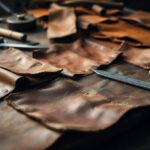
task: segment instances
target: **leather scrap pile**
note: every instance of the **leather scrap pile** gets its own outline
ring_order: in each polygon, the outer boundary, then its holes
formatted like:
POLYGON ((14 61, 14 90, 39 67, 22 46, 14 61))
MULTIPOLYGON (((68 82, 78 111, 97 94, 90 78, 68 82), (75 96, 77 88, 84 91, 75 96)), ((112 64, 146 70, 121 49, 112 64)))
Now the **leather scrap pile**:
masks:
MULTIPOLYGON (((115 134, 122 132, 127 128, 136 125, 140 121, 145 110, 149 110, 150 100, 150 92, 147 90, 101 77, 95 74, 94 69, 101 69, 142 80, 149 83, 150 79, 149 71, 150 69, 150 13, 142 11, 134 11, 129 14, 126 13, 122 4, 103 1, 75 0, 68 0, 61 2, 51 3, 49 9, 42 9, 27 10, 28 14, 32 15, 39 21, 43 21, 43 27, 48 29, 43 33, 48 37, 43 40, 49 40, 49 48, 46 50, 25 51, 21 49, 11 48, 1 48, 0 53, 0 114, 1 118, 0 127, 0 149, 7 150, 24 150, 61 149, 61 150, 78 149, 94 149, 98 148, 92 146, 81 148, 79 143, 87 143, 94 136, 100 142, 103 138, 102 133, 106 131, 108 135, 103 139, 109 139, 112 135, 111 128, 115 130, 115 134), (76 133, 72 143, 69 139, 61 141, 61 139, 71 132, 76 133), (44 20, 46 16, 49 20, 44 20)), ((35 37, 39 40, 35 32, 35 37)))

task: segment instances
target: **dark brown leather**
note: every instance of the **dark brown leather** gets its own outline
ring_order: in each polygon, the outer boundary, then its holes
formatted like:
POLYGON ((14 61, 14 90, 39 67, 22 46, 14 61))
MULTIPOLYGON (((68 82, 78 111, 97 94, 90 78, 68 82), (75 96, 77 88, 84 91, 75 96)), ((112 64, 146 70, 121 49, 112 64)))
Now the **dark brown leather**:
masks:
MULTIPOLYGON (((80 80, 80 84, 81 84, 86 87, 85 91, 89 92, 88 91, 92 92, 96 94, 97 93, 102 94, 114 100, 113 101, 113 102, 117 102, 126 105, 131 105, 135 107, 140 106, 145 106, 150 104, 150 98, 149 100, 150 94, 150 93, 148 90, 144 90, 140 88, 136 88, 136 87, 125 84, 110 80, 99 77, 101 76, 94 75, 92 76, 88 76, 80 80)), ((140 79, 145 81, 150 82, 150 78, 149 71, 147 70, 142 69, 133 65, 121 62, 118 62, 108 67, 107 70, 112 72, 117 73, 128 76, 133 78, 140 79)))
POLYGON ((148 12, 140 11, 136 11, 130 15, 126 16, 123 16, 122 19, 129 21, 129 22, 138 24, 142 26, 150 28, 150 13, 148 12))
POLYGON ((49 39, 58 38, 60 38, 74 34, 77 32, 76 25, 76 17, 75 12, 73 8, 65 7, 54 4, 53 4, 50 9, 49 12, 49 24, 47 34, 49 39))
POLYGON ((98 41, 87 39, 83 40, 78 40, 71 44, 65 45, 67 44, 60 44, 62 45, 57 44, 51 47, 50 48, 49 50, 41 52, 35 52, 34 54, 34 58, 46 61, 55 66, 64 69, 63 72, 67 75, 72 76, 76 74, 88 74, 93 72, 93 69, 102 65, 110 64, 122 51, 123 44, 117 44, 110 41, 98 41))
POLYGON ((45 149, 49 146, 53 144, 61 135, 62 134, 52 130, 51 130, 30 119, 24 115, 11 108, 11 107, 7 105, 6 101, 2 101, 4 102, 0 102, 0 119, 1 117, 0 126, 0 149, 3 150, 41 150, 45 149))
POLYGON ((110 23, 100 23, 99 26, 100 33, 101 33, 108 36, 120 38, 128 37, 132 39, 136 40, 145 45, 150 46, 150 33, 149 29, 148 29, 141 27, 136 26, 129 23, 125 21, 119 20, 121 21, 110 23))
POLYGON ((39 120, 46 125, 51 128, 65 130, 69 129, 85 131, 95 131, 107 128, 108 127, 117 121, 118 121, 121 116, 130 109, 133 107, 127 104, 126 105, 118 103, 111 101, 104 96, 100 94, 94 94, 91 92, 85 93, 84 88, 75 82, 68 80, 60 80, 53 83, 46 88, 29 92, 17 94, 13 94, 7 98, 10 105, 23 112, 30 116, 39 120))
POLYGON ((44 62, 39 61, 34 59, 28 55, 21 51, 13 48, 9 48, 11 49, 1 49, 0 52, 0 67, 4 68, 16 73, 16 74, 27 75, 32 75, 44 73, 56 73, 60 72, 60 69, 53 66, 44 62))

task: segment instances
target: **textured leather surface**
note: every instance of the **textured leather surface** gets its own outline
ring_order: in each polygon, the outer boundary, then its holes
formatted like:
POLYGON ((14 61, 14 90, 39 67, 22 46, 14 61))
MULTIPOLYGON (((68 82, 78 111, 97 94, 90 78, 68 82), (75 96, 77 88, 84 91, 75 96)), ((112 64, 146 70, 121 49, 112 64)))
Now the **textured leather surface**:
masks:
POLYGON ((21 150, 19 149, 26 150, 41 150, 45 149, 50 145, 54 143, 60 136, 61 134, 57 132, 46 128, 32 120, 23 115, 7 105, 6 101, 2 101, 4 102, 0 102, 0 119, 1 117, 0 125, 0 149, 5 150, 21 150))
POLYGON ((35 52, 34 54, 34 58, 46 61, 55 66, 64 69, 63 72, 64 73, 68 75, 72 76, 76 74, 87 74, 93 72, 93 69, 102 65, 110 64, 121 52, 124 46, 124 44, 120 44, 114 43, 110 41, 99 41, 87 39, 83 40, 78 40, 70 44, 57 44, 53 45, 50 49, 44 52, 35 52))
POLYGON ((32 117, 36 118, 41 121, 49 127, 56 129, 63 129, 65 130, 70 129, 74 130, 93 131, 99 130, 108 127, 114 123, 127 111, 133 107, 129 105, 125 105, 117 103, 110 102, 110 100, 106 97, 102 95, 98 94, 84 93, 82 87, 73 81, 61 80, 51 84, 48 88, 43 89, 21 94, 14 94, 7 98, 8 102, 15 108, 24 112, 28 115, 32 117))
POLYGON ((60 6, 55 4, 53 4, 50 9, 49 12, 49 22, 48 31, 47 35, 48 33, 48 38, 50 39, 63 37, 71 35, 76 33, 77 32, 76 25, 76 18, 75 13, 73 8, 69 8, 60 6))
POLYGON ((142 26, 147 27, 149 28, 150 26, 150 13, 149 12, 139 11, 135 11, 135 12, 127 16, 122 17, 122 19, 129 21, 129 22, 138 24, 142 26))
POLYGON ((37 74, 49 72, 49 73, 58 72, 61 70, 49 64, 42 62, 36 60, 29 56, 23 52, 19 50, 12 48, 9 49, 1 49, 0 52, 0 66, 18 74, 22 74, 27 75, 37 74))

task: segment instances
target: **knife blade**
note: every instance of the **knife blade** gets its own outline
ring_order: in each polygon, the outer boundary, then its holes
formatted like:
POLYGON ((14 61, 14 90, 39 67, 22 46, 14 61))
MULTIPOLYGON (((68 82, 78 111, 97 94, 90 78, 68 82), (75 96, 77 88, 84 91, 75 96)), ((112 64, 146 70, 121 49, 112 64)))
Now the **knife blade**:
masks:
POLYGON ((0 47, 11 47, 16 48, 25 49, 34 50, 32 49, 39 50, 44 50, 49 48, 47 47, 38 46, 34 45, 23 44, 9 43, 0 43, 0 47))
POLYGON ((99 70, 95 70, 94 72, 99 75, 106 78, 121 82, 127 84, 138 87, 148 90, 150 90, 150 82, 148 82, 141 80, 136 79, 128 77, 128 76, 121 75, 116 73, 114 73, 107 71, 99 70))

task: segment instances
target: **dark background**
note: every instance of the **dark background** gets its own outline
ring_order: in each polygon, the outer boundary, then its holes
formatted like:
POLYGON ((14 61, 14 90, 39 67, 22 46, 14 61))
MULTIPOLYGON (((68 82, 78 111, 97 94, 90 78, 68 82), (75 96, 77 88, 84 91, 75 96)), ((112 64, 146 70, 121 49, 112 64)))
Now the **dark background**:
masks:
MULTIPOLYGON (((141 10, 143 10, 150 11, 150 0, 109 0, 111 1, 115 1, 120 2, 120 1, 125 3, 125 6, 136 9, 141 10)), ((16 10, 16 8, 18 9, 25 6, 29 5, 29 3, 31 3, 33 1, 44 1, 42 0, 0 0, 0 1, 5 3, 6 4, 12 9, 16 10)), ((0 12, 2 15, 3 10, 2 12, 2 8, 0 8, 0 12)))

